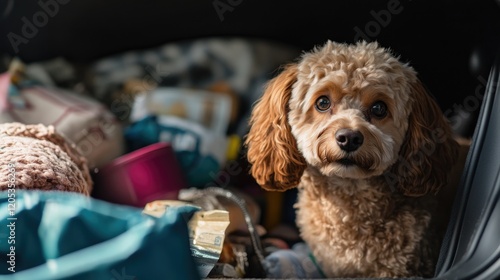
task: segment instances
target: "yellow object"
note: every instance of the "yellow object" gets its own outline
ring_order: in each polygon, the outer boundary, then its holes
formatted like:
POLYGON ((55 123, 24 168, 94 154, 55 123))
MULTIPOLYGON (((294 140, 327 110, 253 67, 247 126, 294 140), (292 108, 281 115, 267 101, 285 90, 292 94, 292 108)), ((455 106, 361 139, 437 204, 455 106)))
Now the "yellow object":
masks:
POLYGON ((227 160, 236 160, 240 151, 241 144, 241 140, 240 136, 236 135, 230 135, 228 138, 228 143, 227 147, 226 156, 227 160))

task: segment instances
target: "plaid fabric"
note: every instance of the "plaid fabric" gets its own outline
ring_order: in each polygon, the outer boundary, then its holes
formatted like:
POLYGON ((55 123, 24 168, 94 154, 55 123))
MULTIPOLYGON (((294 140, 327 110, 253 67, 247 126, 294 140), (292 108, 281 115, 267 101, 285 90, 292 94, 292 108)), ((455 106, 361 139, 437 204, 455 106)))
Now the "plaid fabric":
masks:
POLYGON ((124 145, 122 127, 117 121, 114 115, 98 102, 89 98, 70 91, 54 87, 34 86, 26 86, 17 89, 18 94, 13 96, 4 89, 0 95, 7 105, 0 109, 0 123, 17 122, 25 124, 36 124, 53 125, 59 133, 72 143, 81 154, 86 157, 91 168, 100 166, 123 153, 124 145), (14 96, 16 101, 22 100, 23 106, 14 106, 11 101, 14 96))

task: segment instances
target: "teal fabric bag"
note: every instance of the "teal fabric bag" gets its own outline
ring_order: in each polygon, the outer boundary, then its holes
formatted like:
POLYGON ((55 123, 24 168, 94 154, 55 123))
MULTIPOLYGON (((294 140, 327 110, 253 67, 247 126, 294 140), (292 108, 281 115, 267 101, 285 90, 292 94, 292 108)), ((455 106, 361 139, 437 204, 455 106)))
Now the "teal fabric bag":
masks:
POLYGON ((108 203, 75 193, 59 192, 19 191, 15 192, 15 197, 5 191, 0 193, 0 279, 102 279, 111 280, 154 279, 200 279, 197 267, 191 255, 187 222, 198 208, 190 206, 171 207, 160 219, 142 214, 142 209, 108 203))

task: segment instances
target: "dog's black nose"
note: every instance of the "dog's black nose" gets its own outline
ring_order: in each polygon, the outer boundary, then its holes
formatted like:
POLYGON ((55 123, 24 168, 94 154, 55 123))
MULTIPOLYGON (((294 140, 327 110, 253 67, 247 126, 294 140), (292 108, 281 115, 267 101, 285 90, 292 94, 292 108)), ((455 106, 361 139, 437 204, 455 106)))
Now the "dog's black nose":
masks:
POLYGON ((347 152, 351 152, 356 150, 363 144, 364 138, 362 134, 358 131, 356 131, 349 129, 341 129, 336 132, 335 136, 337 143, 341 149, 347 152))

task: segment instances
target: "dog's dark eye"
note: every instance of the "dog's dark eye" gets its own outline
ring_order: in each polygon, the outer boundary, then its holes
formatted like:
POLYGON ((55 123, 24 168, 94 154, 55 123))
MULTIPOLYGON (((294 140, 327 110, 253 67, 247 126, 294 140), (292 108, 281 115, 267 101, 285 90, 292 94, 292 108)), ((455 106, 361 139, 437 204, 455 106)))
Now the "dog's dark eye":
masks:
POLYGON ((327 110, 331 107, 331 103, 328 97, 324 96, 320 96, 316 101, 315 103, 315 107, 319 112, 323 112, 327 110))
POLYGON ((387 116, 387 106, 384 102, 380 101, 377 101, 371 106, 370 111, 370 115, 376 118, 382 119, 383 118, 387 116))

